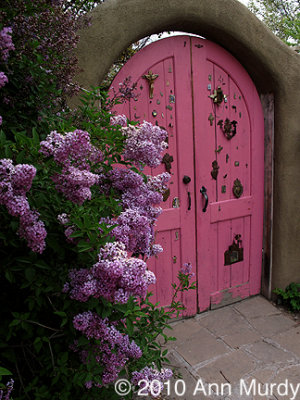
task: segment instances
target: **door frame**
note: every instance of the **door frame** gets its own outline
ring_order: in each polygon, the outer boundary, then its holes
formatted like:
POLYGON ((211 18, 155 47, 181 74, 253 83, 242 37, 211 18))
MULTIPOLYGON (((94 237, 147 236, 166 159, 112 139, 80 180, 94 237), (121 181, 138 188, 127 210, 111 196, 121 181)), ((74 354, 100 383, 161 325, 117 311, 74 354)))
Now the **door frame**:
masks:
POLYGON ((260 96, 264 117, 264 164, 265 168, 264 181, 264 194, 263 243, 262 265, 261 286, 261 294, 268 299, 271 299, 272 293, 273 251, 273 222, 274 180, 274 122, 275 118, 274 107, 274 93, 269 93, 267 94, 261 94, 260 96))

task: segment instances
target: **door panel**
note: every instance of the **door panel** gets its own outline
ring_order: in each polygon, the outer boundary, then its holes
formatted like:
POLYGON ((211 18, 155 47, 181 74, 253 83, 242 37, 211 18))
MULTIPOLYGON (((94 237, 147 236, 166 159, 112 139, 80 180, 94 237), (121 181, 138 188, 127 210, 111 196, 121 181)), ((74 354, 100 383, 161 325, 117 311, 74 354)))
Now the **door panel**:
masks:
MULTIPOLYGON (((156 242, 163 245, 164 251, 157 259, 149 260, 149 267, 157 275, 157 283, 154 289, 155 301, 160 301, 162 305, 169 305, 172 297, 171 283, 175 282, 178 269, 186 262, 191 262, 197 277, 198 289, 184 297, 188 315, 225 304, 250 295, 259 293, 262 243, 263 185, 263 155, 264 143, 263 118, 260 102, 254 85, 244 69, 228 52, 211 42, 196 37, 176 36, 153 43, 135 55, 122 69, 113 82, 114 87, 130 75, 137 84, 139 95, 137 101, 115 107, 117 112, 126 114, 130 119, 142 122, 144 119, 167 129, 169 136, 169 147, 166 152, 174 158, 171 167, 170 197, 163 204, 163 214, 159 217, 156 229, 156 242), (236 235, 240 235, 243 260, 225 266, 224 254, 232 244, 236 235), (236 124, 236 133, 230 140, 223 132, 226 119, 236 124), (154 83, 153 98, 149 98, 149 85, 144 76, 150 71, 158 75, 154 83), (218 106, 210 97, 219 86, 226 96, 218 106), (244 190, 238 199, 233 192, 234 183, 238 178, 244 190), (207 211, 202 210, 206 201, 200 191, 203 185, 206 189, 209 200, 207 211), (186 186, 182 180, 184 175, 191 176, 191 182, 186 186), (192 199, 191 210, 188 210, 188 191, 192 199), (179 198, 179 208, 174 207, 174 198, 179 198), (211 174, 214 166, 218 174, 211 174)), ((156 174, 166 171, 166 166, 162 164, 154 170, 145 169, 145 173, 156 174)))
MULTIPOLYGON (((156 259, 152 258, 147 262, 148 266, 156 275, 158 284, 149 289, 154 292, 154 301, 160 301, 161 305, 166 306, 170 305, 172 299, 173 291, 171 284, 176 281, 178 271, 184 263, 190 262, 196 270, 195 212, 193 203, 192 206, 193 211, 188 211, 188 191, 190 191, 192 199, 194 199, 193 133, 192 116, 192 94, 189 38, 170 41, 161 41, 158 49, 152 50, 152 45, 148 46, 134 56, 123 68, 113 82, 112 86, 116 86, 128 76, 132 76, 132 82, 136 82, 139 93, 137 101, 131 101, 130 104, 120 105, 114 109, 119 113, 125 113, 129 119, 141 122, 145 120, 163 127, 168 130, 168 149, 164 152, 174 157, 171 166, 170 195, 166 202, 162 203, 163 213, 158 220, 156 230, 156 242, 162 245, 164 252, 158 255, 156 259), (151 71, 158 76, 154 83, 153 98, 149 96, 149 86, 147 80, 142 77, 151 71), (193 180, 187 187, 182 181, 184 175, 190 176, 193 180), (179 207, 173 207, 173 200, 179 198, 179 207)), ((194 315, 197 310, 196 292, 185 294, 184 301, 187 307, 186 315, 194 315)), ((155 169, 145 168, 145 174, 158 174, 166 171, 165 164, 161 165, 155 169)))

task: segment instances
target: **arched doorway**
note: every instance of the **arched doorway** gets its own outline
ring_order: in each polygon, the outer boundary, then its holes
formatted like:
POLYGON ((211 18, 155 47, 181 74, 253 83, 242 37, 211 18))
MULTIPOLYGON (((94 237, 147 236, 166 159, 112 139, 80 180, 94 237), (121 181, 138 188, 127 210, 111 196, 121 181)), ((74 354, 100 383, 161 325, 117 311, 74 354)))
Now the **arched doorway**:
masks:
POLYGON ((158 279, 155 295, 162 305, 168 305, 172 296, 171 283, 175 280, 178 269, 186 262, 191 262, 196 272, 198 286, 197 293, 189 293, 185 299, 188 315, 259 293, 261 279, 263 214, 264 150, 264 123, 260 101, 254 85, 243 67, 226 51, 212 42, 195 37, 177 36, 155 42, 139 52, 124 66, 111 85, 116 86, 129 76, 137 83, 139 98, 127 104, 117 106, 117 112, 126 114, 128 118, 137 121, 147 120, 166 128, 169 134, 169 146, 164 158, 164 163, 155 170, 156 174, 167 170, 172 174, 169 196, 163 204, 164 212, 157 223, 156 241, 164 246, 164 252, 150 264, 158 279))

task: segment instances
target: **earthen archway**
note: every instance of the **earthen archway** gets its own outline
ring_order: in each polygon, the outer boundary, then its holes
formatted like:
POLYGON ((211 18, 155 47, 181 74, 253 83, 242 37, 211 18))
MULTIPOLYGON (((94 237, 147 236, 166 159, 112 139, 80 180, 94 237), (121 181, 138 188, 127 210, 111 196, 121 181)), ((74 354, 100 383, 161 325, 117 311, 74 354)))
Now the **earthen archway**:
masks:
POLYGON ((82 71, 78 77, 79 83, 86 88, 99 85, 110 67, 121 52, 134 42, 148 35, 166 30, 177 30, 201 35, 217 43, 233 54, 250 74, 262 98, 266 119, 266 155, 269 155, 269 166, 274 156, 274 167, 270 166, 266 171, 268 186, 266 193, 266 206, 274 209, 266 210, 266 220, 267 230, 266 239, 267 243, 264 276, 265 294, 269 294, 268 282, 272 281, 272 287, 283 287, 292 281, 300 281, 300 250, 299 241, 300 221, 299 217, 300 177, 299 135, 300 127, 300 115, 299 111, 300 97, 299 73, 300 69, 300 56, 287 47, 278 39, 244 6, 236 0, 187 0, 183 2, 177 0, 108 0, 93 11, 91 25, 88 29, 82 32, 77 52, 82 71), (271 139, 273 129, 272 110, 272 96, 275 100, 274 117, 274 151, 270 154, 271 139), (272 196, 274 201, 270 203, 268 197, 273 184, 272 196), (274 172, 274 178, 267 176, 274 172))

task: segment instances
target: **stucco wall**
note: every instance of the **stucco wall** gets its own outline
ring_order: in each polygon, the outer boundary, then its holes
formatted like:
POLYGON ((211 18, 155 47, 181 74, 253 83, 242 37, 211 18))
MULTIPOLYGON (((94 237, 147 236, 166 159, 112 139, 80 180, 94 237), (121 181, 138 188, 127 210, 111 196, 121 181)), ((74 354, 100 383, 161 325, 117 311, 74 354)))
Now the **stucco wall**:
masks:
POLYGON ((275 140, 274 163, 274 210, 273 233, 273 268, 272 277, 273 287, 283 287, 292 281, 300 281, 300 124, 300 57, 278 39, 244 6, 236 0, 108 0, 92 12, 92 22, 90 27, 81 33, 81 38, 77 49, 81 71, 78 77, 79 84, 86 87, 99 85, 110 67, 121 52, 134 42, 148 35, 166 30, 176 30, 198 34, 217 43, 233 54, 249 73, 260 93, 274 93, 275 101, 275 140))

